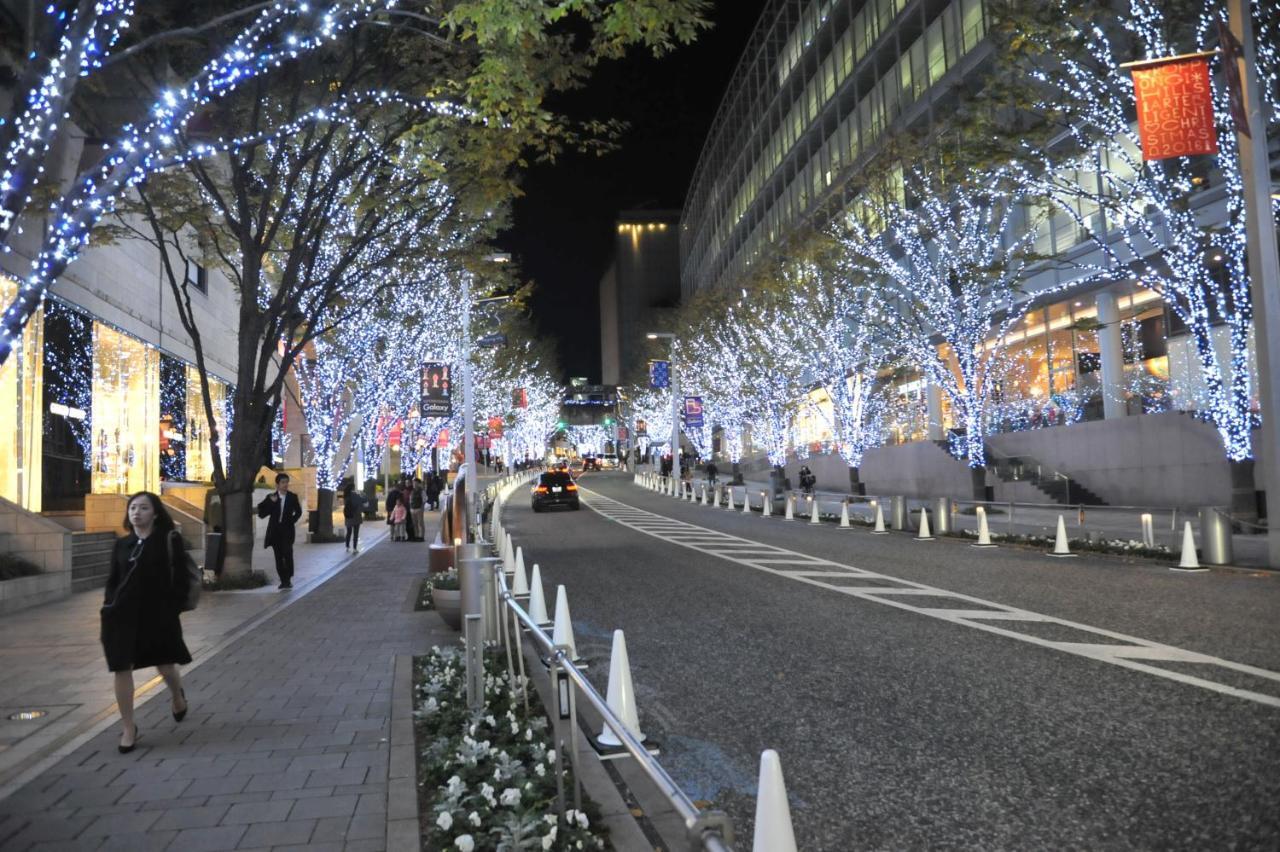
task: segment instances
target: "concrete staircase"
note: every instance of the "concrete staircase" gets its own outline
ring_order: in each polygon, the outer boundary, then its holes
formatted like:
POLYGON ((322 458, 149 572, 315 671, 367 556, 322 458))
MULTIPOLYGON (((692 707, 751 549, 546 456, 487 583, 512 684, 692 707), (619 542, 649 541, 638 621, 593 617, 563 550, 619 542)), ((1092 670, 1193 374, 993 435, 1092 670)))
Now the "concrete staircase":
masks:
POLYGON ((162 498, 163 503, 172 516, 182 536, 184 546, 197 565, 203 565, 204 559, 206 526, 203 521, 203 510, 186 501, 166 493, 162 498))
POLYGON ((1064 473, 1044 466, 1035 459, 1025 456, 1000 456, 988 445, 986 449, 988 471, 1006 483, 1023 482, 1033 486, 1052 501, 1061 505, 1082 505, 1105 506, 1107 502, 1075 479, 1064 473))
POLYGON ((110 571, 111 556, 117 536, 115 532, 72 532, 72 592, 83 591, 104 586, 110 571))

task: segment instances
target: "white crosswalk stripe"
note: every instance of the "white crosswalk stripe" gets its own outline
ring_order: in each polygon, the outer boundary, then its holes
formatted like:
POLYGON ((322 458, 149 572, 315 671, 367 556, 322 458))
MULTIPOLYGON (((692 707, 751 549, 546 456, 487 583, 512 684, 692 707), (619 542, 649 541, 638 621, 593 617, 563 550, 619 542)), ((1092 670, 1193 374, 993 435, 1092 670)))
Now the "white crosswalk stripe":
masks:
POLYGON ((635 507, 582 488, 583 503, 601 516, 652 537, 741 565, 873 603, 894 607, 932 618, 1137 671, 1270 706, 1280 708, 1280 696, 1251 690, 1220 681, 1228 670, 1275 683, 1280 694, 1280 673, 1034 612, 834 562, 692 524, 635 507), (1016 630, 1014 624, 1043 625, 1087 634, 1087 641, 1063 641, 1016 630), (1147 663, 1194 663, 1204 667, 1194 675, 1147 663), (859 581, 859 585, 840 585, 841 580, 859 581), (939 606, 944 601, 956 606, 939 606))

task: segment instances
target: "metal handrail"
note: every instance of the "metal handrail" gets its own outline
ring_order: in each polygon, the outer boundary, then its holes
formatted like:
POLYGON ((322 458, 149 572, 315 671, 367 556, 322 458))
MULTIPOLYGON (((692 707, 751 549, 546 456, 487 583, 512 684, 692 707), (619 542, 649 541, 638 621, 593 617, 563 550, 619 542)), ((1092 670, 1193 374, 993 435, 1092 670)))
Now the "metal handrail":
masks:
MULTIPOLYGON (((546 652, 554 667, 563 670, 592 707, 596 710, 640 768, 680 816, 691 837, 696 837, 708 852, 732 852, 732 848, 720 834, 722 820, 708 822, 704 819, 712 813, 700 810, 620 718, 612 711, 607 702, 573 662, 564 647, 557 647, 543 629, 522 607, 508 587, 504 568, 499 562, 491 565, 499 599, 524 627, 537 644, 546 652)), ((502 499, 495 499, 493 503, 501 505, 502 499)))

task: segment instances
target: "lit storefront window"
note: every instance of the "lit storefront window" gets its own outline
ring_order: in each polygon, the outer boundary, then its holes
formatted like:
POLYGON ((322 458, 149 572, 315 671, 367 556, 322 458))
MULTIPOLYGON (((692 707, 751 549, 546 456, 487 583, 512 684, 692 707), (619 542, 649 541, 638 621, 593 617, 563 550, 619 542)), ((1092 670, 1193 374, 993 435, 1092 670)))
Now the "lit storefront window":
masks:
MULTIPOLYGON (((0 496, 31 511, 41 511, 41 467, 43 400, 42 357, 43 311, 36 311, 23 331, 20 344, 0 368, 0 496)), ((0 298, 6 305, 16 294, 19 283, 0 274, 0 298)))
MULTIPOLYGON (((188 481, 207 482, 213 480, 213 449, 198 368, 188 366, 186 372, 187 391, 186 396, 186 445, 187 457, 186 477, 188 481)), ((226 422, 227 384, 211 376, 209 382, 211 401, 218 433, 222 438, 220 445, 222 460, 225 464, 227 426, 226 422)))
POLYGON ((829 444, 834 440, 831 426, 833 419, 833 405, 825 388, 818 388, 809 392, 800 403, 792 425, 794 442, 816 449, 829 444))
POLYGON ((92 444, 92 494, 126 494, 144 490, 159 492, 160 375, 159 350, 101 323, 94 323, 93 331, 92 444))

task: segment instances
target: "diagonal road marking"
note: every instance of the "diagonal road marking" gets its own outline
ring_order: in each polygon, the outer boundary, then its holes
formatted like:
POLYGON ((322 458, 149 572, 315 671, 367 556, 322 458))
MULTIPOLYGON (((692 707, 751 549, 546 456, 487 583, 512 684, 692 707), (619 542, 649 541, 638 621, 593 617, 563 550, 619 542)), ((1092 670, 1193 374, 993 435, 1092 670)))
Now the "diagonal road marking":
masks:
POLYGON ((696 525, 639 508, 582 488, 583 503, 602 517, 663 541, 755 569, 853 597, 1054 650, 1094 660, 1280 709, 1280 696, 1245 689, 1212 679, 1215 666, 1280 683, 1280 673, 1010 606, 820 558, 696 525), (1000 622, 1053 624, 1123 643, 1115 644, 1051 640, 999 626, 1000 622), (912 597, 947 598, 984 607, 980 611, 912 605, 912 597), (1142 661, 1191 662, 1206 666, 1202 677, 1152 666, 1142 661), (891 586, 841 586, 825 582, 827 572, 845 577, 891 582, 891 586), (825 571, 790 571, 771 566, 781 563, 822 567, 825 571), (728 551, 726 539, 756 548, 728 551), (702 536, 717 536, 716 544, 701 543, 702 536), (683 533, 674 537, 668 534, 677 529, 683 533))

